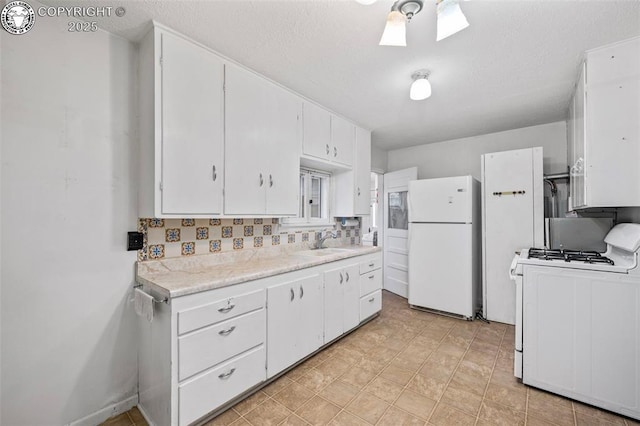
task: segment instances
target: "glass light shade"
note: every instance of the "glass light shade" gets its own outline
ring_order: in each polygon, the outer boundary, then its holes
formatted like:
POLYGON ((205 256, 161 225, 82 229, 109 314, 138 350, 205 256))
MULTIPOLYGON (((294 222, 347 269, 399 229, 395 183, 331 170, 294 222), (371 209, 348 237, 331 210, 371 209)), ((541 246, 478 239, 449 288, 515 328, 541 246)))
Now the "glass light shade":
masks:
POLYGON ((357 0, 355 1, 363 5, 370 5, 376 2, 378 0, 357 0))
POLYGON ((437 42, 456 33, 468 27, 469 24, 458 3, 456 0, 442 0, 437 7, 437 42))
POLYGON ((384 31, 379 44, 386 46, 406 46, 406 18, 400 11, 391 11, 388 15, 384 31))
POLYGON ((412 84, 410 90, 410 99, 415 100, 423 100, 428 98, 431 96, 432 92, 431 84, 426 77, 420 77, 415 80, 412 84))

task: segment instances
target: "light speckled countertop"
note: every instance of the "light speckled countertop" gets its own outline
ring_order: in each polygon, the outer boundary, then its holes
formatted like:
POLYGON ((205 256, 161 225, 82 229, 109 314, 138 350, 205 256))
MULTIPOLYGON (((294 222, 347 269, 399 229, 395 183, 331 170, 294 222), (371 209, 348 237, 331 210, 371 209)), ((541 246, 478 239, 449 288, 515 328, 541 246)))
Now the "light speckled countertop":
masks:
POLYGON ((319 256, 305 255, 309 250, 305 248, 284 246, 277 249, 266 249, 244 250, 236 252, 212 254, 139 262, 136 266, 136 281, 162 296, 172 298, 209 290, 311 267, 338 260, 379 252, 380 247, 362 246, 344 246, 328 248, 330 254, 319 256))

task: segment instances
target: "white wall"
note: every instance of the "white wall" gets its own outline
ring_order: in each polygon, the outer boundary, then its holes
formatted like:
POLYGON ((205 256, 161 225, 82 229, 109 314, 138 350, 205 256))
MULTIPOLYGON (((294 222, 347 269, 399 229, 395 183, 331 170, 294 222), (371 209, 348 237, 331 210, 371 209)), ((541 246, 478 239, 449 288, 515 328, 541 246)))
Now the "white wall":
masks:
POLYGON ((542 146, 544 153, 544 173, 551 173, 566 172, 567 156, 566 124, 564 121, 554 123, 447 141, 388 151, 388 172, 414 166, 418 166, 418 175, 419 179, 465 175, 472 175, 480 180, 480 156, 486 153, 542 146))
POLYGON ((136 172, 137 156, 134 72, 135 50, 129 42, 101 31, 83 34, 67 32, 67 19, 39 18, 27 35, 14 36, 2 31, 1 72, 2 81, 1 212, 2 253, 1 264, 2 425, 60 425, 80 419, 137 393, 136 317, 127 299, 133 282, 136 252, 126 252, 126 231, 136 229, 136 172))

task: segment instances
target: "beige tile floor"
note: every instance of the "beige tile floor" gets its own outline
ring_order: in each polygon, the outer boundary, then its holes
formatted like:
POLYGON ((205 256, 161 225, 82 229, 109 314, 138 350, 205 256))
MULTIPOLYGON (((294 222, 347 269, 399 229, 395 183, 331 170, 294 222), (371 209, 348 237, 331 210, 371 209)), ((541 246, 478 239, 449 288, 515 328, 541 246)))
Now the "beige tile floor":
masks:
MULTIPOLYGON (((632 420, 522 385, 513 376, 514 327, 498 323, 467 322, 409 309, 406 299, 384 292, 383 309, 379 317, 305 362, 262 390, 236 405, 210 422, 205 426, 230 425, 393 425, 640 425, 632 420)), ((136 424, 130 414, 131 422, 122 425, 136 424)))

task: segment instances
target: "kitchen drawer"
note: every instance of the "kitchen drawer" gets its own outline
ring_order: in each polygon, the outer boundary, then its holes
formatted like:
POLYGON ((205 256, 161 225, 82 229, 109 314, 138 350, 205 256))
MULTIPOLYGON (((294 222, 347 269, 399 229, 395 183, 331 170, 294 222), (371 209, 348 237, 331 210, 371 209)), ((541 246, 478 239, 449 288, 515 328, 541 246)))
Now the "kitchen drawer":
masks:
POLYGON ((266 316, 264 308, 251 313, 236 317, 178 338, 179 382, 197 373, 233 357, 240 353, 257 346, 265 342, 266 328, 266 316))
POLYGON ((362 321, 373 315, 381 310, 382 306, 382 299, 381 290, 378 290, 365 296, 360 299, 360 321, 362 321))
POLYGON ((382 269, 378 269, 367 273, 360 276, 360 297, 364 296, 382 288, 382 269))
POLYGON ((382 265, 382 258, 380 254, 371 255, 364 260, 360 262, 360 274, 364 274, 376 269, 380 269, 382 265))
POLYGON ((199 328, 232 318, 245 313, 264 307, 265 303, 265 291, 262 289, 257 291, 223 299, 215 302, 183 311, 178 312, 178 334, 180 335, 199 328))
POLYGON ((239 356, 199 377, 178 386, 179 426, 188 425, 254 386, 266 380, 265 361, 266 363, 265 346, 261 346, 239 356))

